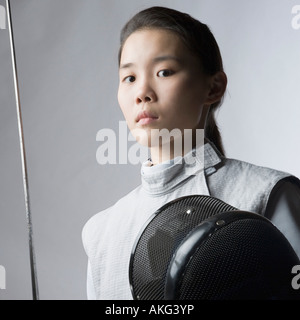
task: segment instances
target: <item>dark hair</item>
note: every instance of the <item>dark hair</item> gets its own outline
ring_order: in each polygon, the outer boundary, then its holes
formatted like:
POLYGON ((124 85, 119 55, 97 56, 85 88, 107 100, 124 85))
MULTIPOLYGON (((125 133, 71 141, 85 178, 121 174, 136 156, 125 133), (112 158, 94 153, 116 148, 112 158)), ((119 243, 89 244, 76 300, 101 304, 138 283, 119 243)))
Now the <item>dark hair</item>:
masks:
MULTIPOLYGON (((169 30, 176 33, 183 41, 193 54, 199 57, 203 73, 209 75, 213 75, 218 72, 223 70, 223 66, 222 59, 218 45, 208 26, 195 19, 189 15, 173 9, 155 6, 141 11, 135 15, 126 23, 121 32, 120 39, 120 46, 118 58, 120 63, 122 51, 125 41, 133 32, 144 29, 162 29, 169 30)), ((222 155, 224 155, 224 150, 221 137, 215 118, 215 111, 222 104, 222 99, 211 105, 206 121, 205 132, 205 137, 213 142, 222 155)))

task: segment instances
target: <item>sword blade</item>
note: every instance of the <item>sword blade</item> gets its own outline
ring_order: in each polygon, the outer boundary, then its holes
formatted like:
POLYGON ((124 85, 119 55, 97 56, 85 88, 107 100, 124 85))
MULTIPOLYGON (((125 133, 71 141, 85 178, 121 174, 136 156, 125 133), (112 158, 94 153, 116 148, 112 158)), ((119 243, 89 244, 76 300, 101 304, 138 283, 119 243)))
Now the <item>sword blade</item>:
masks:
POLYGON ((14 83, 14 87, 16 104, 18 125, 19 137, 21 156, 22 169, 23 185, 25 201, 26 219, 27 220, 29 247, 30 264, 32 289, 33 300, 38 300, 39 298, 38 284, 37 277, 36 262, 34 246, 33 238, 32 215, 31 216, 30 202, 29 189, 25 147, 24 138, 23 125, 20 100, 19 88, 17 68, 16 59, 14 37, 12 23, 11 11, 10 0, 6 0, 7 16, 9 33, 11 52, 12 63, 14 83))

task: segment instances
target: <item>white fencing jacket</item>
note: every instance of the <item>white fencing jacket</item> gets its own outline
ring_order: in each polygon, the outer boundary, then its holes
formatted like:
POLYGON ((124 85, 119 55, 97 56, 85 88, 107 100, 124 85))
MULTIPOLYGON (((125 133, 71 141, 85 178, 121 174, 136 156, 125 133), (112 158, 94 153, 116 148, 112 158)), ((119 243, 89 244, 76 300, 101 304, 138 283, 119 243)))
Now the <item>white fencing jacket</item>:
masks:
POLYGON ((212 143, 206 143, 182 157, 175 158, 171 163, 149 167, 149 162, 143 163, 141 171, 141 185, 119 200, 111 207, 92 216, 85 225, 82 231, 82 239, 84 248, 88 258, 87 285, 87 298, 103 300, 131 300, 132 296, 129 282, 129 264, 132 248, 141 229, 156 210, 170 201, 183 196, 192 195, 208 195, 218 198, 240 210, 255 212, 265 216, 284 234, 300 258, 300 183, 297 178, 288 173, 254 165, 246 162, 226 158, 220 155, 212 143))

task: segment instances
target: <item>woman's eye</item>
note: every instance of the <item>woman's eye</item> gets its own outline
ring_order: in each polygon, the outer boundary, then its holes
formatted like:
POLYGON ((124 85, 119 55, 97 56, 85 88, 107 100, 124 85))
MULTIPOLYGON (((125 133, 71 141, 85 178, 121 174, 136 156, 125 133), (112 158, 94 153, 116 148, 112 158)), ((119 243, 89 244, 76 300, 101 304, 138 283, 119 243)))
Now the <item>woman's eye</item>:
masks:
POLYGON ((167 77, 172 75, 174 73, 170 70, 166 70, 168 69, 159 71, 157 75, 160 77, 167 77))
POLYGON ((133 76, 127 76, 126 79, 125 77, 123 81, 129 83, 131 83, 135 81, 135 77, 133 76))

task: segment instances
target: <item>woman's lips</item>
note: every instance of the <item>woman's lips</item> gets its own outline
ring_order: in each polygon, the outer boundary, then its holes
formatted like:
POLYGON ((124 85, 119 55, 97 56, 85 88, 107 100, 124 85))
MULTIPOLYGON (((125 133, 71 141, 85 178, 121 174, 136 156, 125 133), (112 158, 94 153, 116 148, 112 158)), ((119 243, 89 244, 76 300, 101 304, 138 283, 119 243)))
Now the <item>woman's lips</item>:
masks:
POLYGON ((139 120, 138 123, 138 124, 142 125, 146 125, 151 123, 155 121, 156 120, 158 119, 156 118, 143 118, 139 120))
POLYGON ((157 116, 150 112, 145 111, 141 111, 138 115, 136 119, 136 122, 141 125, 144 125, 149 124, 157 120, 158 118, 157 116))

